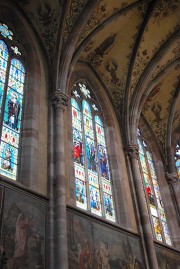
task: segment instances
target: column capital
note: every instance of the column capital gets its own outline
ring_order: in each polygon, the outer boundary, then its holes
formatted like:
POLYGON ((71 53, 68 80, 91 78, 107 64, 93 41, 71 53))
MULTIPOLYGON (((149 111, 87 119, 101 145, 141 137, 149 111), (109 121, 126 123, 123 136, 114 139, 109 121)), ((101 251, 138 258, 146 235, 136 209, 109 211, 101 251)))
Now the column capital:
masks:
POLYGON ((55 110, 62 109, 60 110, 64 111, 66 106, 68 106, 68 102, 69 96, 61 91, 59 88, 58 90, 56 90, 51 96, 50 94, 50 98, 48 99, 50 99, 52 104, 55 109, 55 110))
POLYGON ((139 155, 139 146, 136 144, 132 144, 128 145, 128 146, 126 150, 129 157, 138 159, 139 155))
POLYGON ((166 178, 168 183, 170 184, 178 182, 178 178, 176 174, 177 173, 172 173, 166 172, 166 178))

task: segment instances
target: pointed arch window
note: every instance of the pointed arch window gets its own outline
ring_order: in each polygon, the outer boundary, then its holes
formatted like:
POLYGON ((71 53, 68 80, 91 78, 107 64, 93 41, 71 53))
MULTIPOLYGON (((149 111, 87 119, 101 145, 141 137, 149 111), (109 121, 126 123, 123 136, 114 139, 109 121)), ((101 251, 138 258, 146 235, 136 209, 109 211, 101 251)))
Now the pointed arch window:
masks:
POLYGON ((110 170, 107 149, 103 120, 98 106, 86 82, 79 82, 74 85, 72 93, 71 103, 72 117, 73 139, 74 170, 74 178, 76 186, 76 206, 112 221, 115 221, 115 214, 111 182, 110 170))
POLYGON ((170 234, 167 222, 166 216, 162 199, 158 182, 157 173, 156 175, 155 167, 151 152, 143 138, 140 131, 138 129, 138 135, 139 155, 140 167, 142 178, 142 182, 145 195, 145 199, 148 212, 149 212, 150 220, 152 228, 152 231, 154 238, 161 242, 163 242, 169 245, 172 245, 170 234))
POLYGON ((177 171, 178 177, 180 180, 180 144, 179 142, 176 146, 175 160, 175 164, 177 171))
POLYGON ((22 114, 23 99, 25 75, 25 70, 23 62, 23 58, 21 50, 18 43, 15 41, 14 34, 8 27, 5 23, 0 23, 0 175, 3 175, 16 181, 18 168, 19 146, 21 128, 22 114))

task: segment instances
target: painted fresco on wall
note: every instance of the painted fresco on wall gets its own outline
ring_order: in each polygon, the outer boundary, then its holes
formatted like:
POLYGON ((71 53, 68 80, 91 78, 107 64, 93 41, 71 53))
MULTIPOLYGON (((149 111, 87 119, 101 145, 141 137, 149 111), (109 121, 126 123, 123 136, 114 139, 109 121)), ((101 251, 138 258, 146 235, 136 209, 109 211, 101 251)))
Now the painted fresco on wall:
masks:
POLYGON ((7 268, 10 269, 34 269, 32 268, 44 269, 45 267, 45 205, 40 201, 32 197, 27 196, 19 192, 14 191, 6 188, 5 193, 4 201, 3 218, 3 225, 2 238, 4 250, 8 259, 7 268))
POLYGON ((180 252, 166 249, 161 246, 156 246, 157 260, 158 258, 159 269, 180 269, 180 252))
POLYGON ((146 267, 142 257, 143 257, 143 253, 141 252, 141 248, 139 239, 135 236, 128 234, 124 232, 120 232, 116 229, 110 226, 106 225, 102 225, 98 222, 93 221, 89 218, 86 218, 72 212, 68 212, 68 232, 69 264, 69 269, 145 269, 146 267))

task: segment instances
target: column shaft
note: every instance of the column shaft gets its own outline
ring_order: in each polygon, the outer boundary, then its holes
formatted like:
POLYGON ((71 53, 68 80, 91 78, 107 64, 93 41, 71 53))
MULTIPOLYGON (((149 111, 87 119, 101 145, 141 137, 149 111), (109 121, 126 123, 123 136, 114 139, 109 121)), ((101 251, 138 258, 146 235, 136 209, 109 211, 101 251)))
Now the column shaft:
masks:
POLYGON ((51 99, 53 103, 55 110, 54 117, 55 127, 54 129, 55 143, 54 147, 55 151, 55 183, 54 187, 55 201, 55 229, 54 233, 55 241, 55 269, 68 269, 68 257, 67 234, 67 226, 66 203, 66 199, 65 176, 65 158, 64 153, 65 155, 64 142, 64 110, 67 105, 68 101, 68 97, 59 90, 58 90, 52 95, 51 99))
POLYGON ((152 236, 151 225, 150 226, 149 216, 146 207, 145 203, 145 199, 143 189, 139 167, 138 160, 137 161, 138 155, 138 146, 136 145, 130 145, 128 149, 129 154, 133 178, 134 185, 135 189, 137 202, 139 210, 144 240, 147 255, 150 269, 159 269, 154 243, 152 236))

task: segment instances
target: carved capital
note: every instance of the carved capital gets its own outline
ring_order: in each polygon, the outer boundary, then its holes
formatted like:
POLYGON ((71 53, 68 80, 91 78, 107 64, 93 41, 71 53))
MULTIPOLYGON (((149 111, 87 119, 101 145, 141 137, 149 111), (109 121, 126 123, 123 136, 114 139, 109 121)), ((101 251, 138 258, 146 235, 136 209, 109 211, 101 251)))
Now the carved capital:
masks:
POLYGON ((127 149, 127 153, 129 157, 138 159, 139 157, 139 146, 136 144, 132 144, 128 146, 127 149))
POLYGON ((176 174, 175 173, 171 173, 167 172, 166 175, 167 182, 170 184, 175 183, 178 181, 178 178, 176 174))
POLYGON ((69 97, 59 89, 55 91, 50 97, 50 99, 54 108, 56 109, 54 110, 59 110, 59 109, 63 111, 64 111, 66 106, 68 106, 68 101, 69 97))

